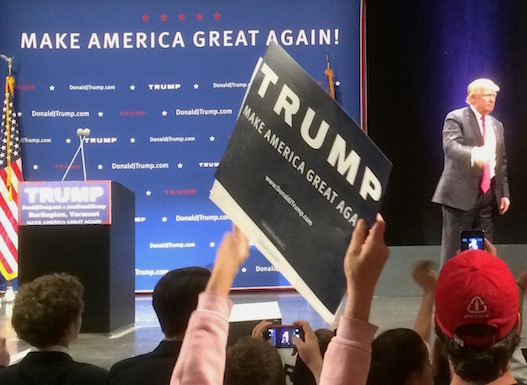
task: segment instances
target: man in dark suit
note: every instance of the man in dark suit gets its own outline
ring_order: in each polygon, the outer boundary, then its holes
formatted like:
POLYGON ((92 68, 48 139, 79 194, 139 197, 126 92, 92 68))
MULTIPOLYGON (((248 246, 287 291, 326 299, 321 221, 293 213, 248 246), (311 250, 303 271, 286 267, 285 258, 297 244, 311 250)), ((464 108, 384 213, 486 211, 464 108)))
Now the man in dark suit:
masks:
POLYGON ((15 299, 12 317, 12 324, 19 337, 33 346, 37 349, 29 353, 17 364, 0 369, 0 384, 7 385, 33 384, 76 385, 102 385, 106 383, 108 372, 104 369, 88 364, 74 361, 68 353, 69 346, 78 336, 81 325, 81 317, 83 306, 82 296, 84 288, 78 279, 65 273, 60 274, 56 273, 39 277, 33 281, 21 287, 15 299))
POLYGON ((493 242, 493 220, 497 214, 503 215, 511 205, 507 175, 507 167, 503 124, 489 114, 493 111, 499 87, 489 79, 477 79, 468 85, 466 102, 470 106, 449 112, 445 119, 443 130, 444 169, 431 201, 442 205, 443 222, 442 231, 441 266, 449 259, 454 256, 459 248, 459 234, 460 230, 481 229, 485 230, 485 237, 493 242))
POLYGON ((210 274, 209 270, 199 267, 190 267, 170 271, 158 281, 154 289, 152 303, 165 337, 163 341, 152 352, 123 360, 115 364, 110 370, 108 381, 108 385, 168 385, 178 356, 190 316, 197 306, 198 296, 206 287, 210 274))

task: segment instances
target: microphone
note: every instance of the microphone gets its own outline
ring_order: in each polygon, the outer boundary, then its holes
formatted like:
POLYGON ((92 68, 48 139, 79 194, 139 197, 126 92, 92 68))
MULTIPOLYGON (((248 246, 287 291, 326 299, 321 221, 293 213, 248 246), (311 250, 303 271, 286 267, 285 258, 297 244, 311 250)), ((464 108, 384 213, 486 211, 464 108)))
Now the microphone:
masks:
POLYGON ((64 175, 63 176, 61 181, 64 181, 67 175, 71 168, 73 163, 78 155, 79 151, 81 152, 81 156, 83 167, 83 171, 84 181, 86 181, 87 180, 85 163, 84 150, 83 144, 84 144, 85 139, 89 136, 91 132, 89 128, 78 128, 76 132, 76 133, 80 140, 80 143, 64 175))
POLYGON ((83 128, 85 129, 79 128, 77 130, 77 136, 82 137, 87 137, 89 136, 91 132, 89 128, 83 128))

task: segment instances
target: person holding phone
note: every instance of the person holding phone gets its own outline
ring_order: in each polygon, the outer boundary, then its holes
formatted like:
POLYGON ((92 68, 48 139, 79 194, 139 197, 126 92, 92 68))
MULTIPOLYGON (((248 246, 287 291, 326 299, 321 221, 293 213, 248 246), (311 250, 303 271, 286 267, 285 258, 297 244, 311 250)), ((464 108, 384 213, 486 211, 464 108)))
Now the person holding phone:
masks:
MULTIPOLYGON (((390 252, 384 241, 385 222, 378 213, 375 224, 369 230, 364 219, 359 220, 353 232, 351 241, 344 259, 344 272, 347 284, 347 294, 346 307, 342 316, 337 334, 330 342, 325 356, 319 385, 364 385, 367 379, 371 358, 371 343, 377 328, 368 322, 375 287, 390 252)), ((247 239, 235 225, 232 232, 226 234, 218 250, 211 276, 206 289, 200 296, 197 308, 191 316, 183 342, 182 348, 171 377, 170 385, 201 384, 199 385, 223 385, 226 357, 226 348, 229 326, 228 320, 232 304, 228 296, 234 277, 249 254, 249 244, 247 239)), ((293 337, 298 347, 302 342, 301 338, 293 337)))
POLYGON ((485 248, 484 241, 485 237, 484 235, 484 231, 480 229, 474 230, 464 230, 460 231, 460 251, 469 250, 467 249, 478 250, 476 249, 484 250, 485 248))
POLYGON ((500 89, 491 79, 476 79, 468 85, 466 103, 470 106, 449 112, 444 121, 443 132, 444 168, 431 201, 441 205, 443 218, 441 248, 441 266, 454 256, 459 248, 459 234, 460 230, 483 229, 487 238, 492 242, 494 221, 495 217, 506 213, 510 205, 510 197, 507 173, 507 165, 503 124, 489 114, 494 110, 497 93, 500 89))

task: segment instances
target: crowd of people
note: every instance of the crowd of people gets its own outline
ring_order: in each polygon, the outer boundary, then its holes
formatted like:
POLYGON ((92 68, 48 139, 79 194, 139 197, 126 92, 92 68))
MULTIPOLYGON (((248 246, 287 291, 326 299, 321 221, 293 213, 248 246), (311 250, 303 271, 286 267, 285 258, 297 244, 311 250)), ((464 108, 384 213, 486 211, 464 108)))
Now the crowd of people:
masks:
MULTIPOLYGON (((292 336, 298 355, 293 376, 293 385, 466 385, 477 384, 502 385, 525 384, 527 364, 519 348, 523 299, 527 282, 527 273, 522 273, 516 280, 491 243, 495 213, 504 214, 510 205, 502 124, 491 116, 499 87, 487 79, 479 79, 468 86, 467 107, 447 114, 443 133, 445 168, 433 199, 443 206, 443 228, 441 269, 438 274, 429 261, 418 262, 411 275, 423 292, 413 329, 399 328, 384 331, 375 337, 378 328, 369 322, 374 290, 390 252, 384 240, 385 222, 379 214, 370 229, 362 219, 357 222, 344 258, 343 269, 347 285, 346 303, 336 331, 325 329, 313 331, 309 323, 299 320, 293 324, 303 330, 303 337, 292 336), (459 230, 476 226, 486 229, 485 250, 467 250, 455 255, 459 230)), ((154 289, 152 302, 165 337, 154 351, 118 362, 108 371, 92 365, 74 361, 67 350, 79 335, 83 308, 83 287, 77 278, 64 273, 42 276, 20 288, 13 307, 12 324, 19 337, 35 348, 19 362, 11 366, 5 339, 0 339, 0 385, 37 384, 186 385, 286 385, 282 361, 277 349, 264 340, 262 331, 271 325, 264 319, 249 336, 228 347, 229 317, 233 305, 228 296, 234 279, 249 254, 249 241, 235 225, 233 231, 226 233, 218 250, 212 271, 197 267, 174 270, 163 276, 154 289)))
MULTIPOLYGON (((343 268, 347 284, 346 305, 336 332, 328 329, 313 331, 307 322, 299 321, 294 324, 304 330, 303 338, 293 337, 298 354, 293 381, 294 385, 329 384, 457 385, 480 384, 504 385, 523 384, 527 365, 519 350, 522 304, 527 274, 521 274, 516 280, 491 243, 486 239, 485 250, 467 250, 450 259, 438 274, 428 260, 418 263, 412 272, 412 277, 422 290, 421 302, 413 329, 401 328, 386 330, 376 336, 377 329, 369 320, 375 286, 390 252, 384 241, 385 224, 380 214, 371 230, 362 219, 358 222, 345 256, 343 268)), ((43 276, 19 288, 13 309, 12 324, 19 337, 36 348, 18 363, 11 366, 4 338, 0 342, 0 384, 119 384, 282 385, 286 383, 283 365, 278 350, 264 340, 262 331, 271 326, 269 321, 262 321, 249 336, 228 347, 229 315, 232 308, 229 293, 235 276, 249 254, 249 243, 241 231, 236 227, 226 234, 219 248, 212 272, 200 267, 173 270, 160 279, 154 290, 152 302, 165 337, 154 351, 118 362, 108 371, 89 364, 74 362, 67 350, 80 333, 83 288, 78 279, 62 272, 43 276)))

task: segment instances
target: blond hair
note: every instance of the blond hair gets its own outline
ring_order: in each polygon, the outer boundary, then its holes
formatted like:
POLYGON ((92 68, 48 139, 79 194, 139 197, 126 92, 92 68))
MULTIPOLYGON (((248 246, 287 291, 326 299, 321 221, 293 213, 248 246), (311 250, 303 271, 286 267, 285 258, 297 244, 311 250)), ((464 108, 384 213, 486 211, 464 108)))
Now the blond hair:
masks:
POLYGON ((491 80, 485 78, 481 78, 473 81, 468 85, 467 90, 467 94, 466 103, 471 104, 470 100, 471 100, 473 96, 485 90, 491 90, 497 93, 501 88, 491 80))

